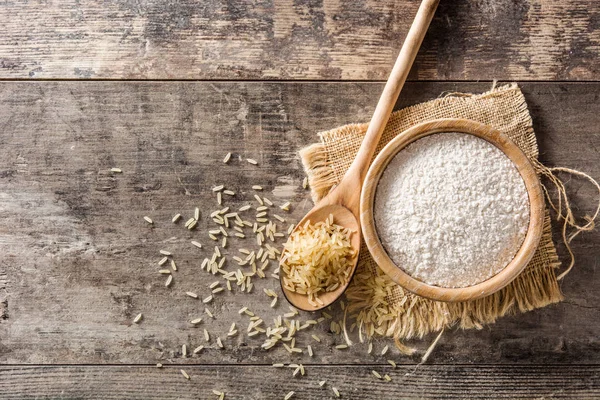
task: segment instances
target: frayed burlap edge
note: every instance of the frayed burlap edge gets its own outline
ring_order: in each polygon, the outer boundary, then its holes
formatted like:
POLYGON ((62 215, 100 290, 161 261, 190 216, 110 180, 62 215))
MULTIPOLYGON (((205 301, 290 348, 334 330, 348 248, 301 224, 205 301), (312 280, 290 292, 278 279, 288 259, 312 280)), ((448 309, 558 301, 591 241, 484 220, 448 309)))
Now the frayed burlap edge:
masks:
MULTIPOLYGON (((550 219, 548 213, 545 218, 542 240, 533 259, 523 272, 507 287, 485 298, 466 302, 446 303, 426 299, 405 291, 389 279, 375 264, 363 243, 358 269, 352 284, 346 294, 350 316, 355 319, 361 339, 364 333, 368 336, 378 335, 394 337, 400 349, 408 353, 412 350, 403 345, 402 341, 414 338, 420 338, 430 333, 454 326, 458 326, 464 329, 479 329, 505 315, 528 311, 561 301, 563 297, 555 273, 560 264, 552 238, 550 219)), ((537 166, 544 167, 537 162, 538 150, 531 119, 524 96, 516 84, 511 84, 477 95, 461 93, 452 93, 431 101, 406 108, 393 113, 387 126, 378 150, 408 126, 427 120, 446 117, 477 119, 477 107, 473 107, 475 116, 463 111, 459 103, 468 101, 472 104, 492 98, 496 98, 509 103, 510 114, 507 119, 507 127, 505 131, 537 166)), ((350 124, 328 131, 319 133, 321 141, 301 150, 300 154, 309 182, 313 201, 318 201, 340 180, 355 155, 349 150, 335 148, 341 142, 357 150, 368 124, 350 124)))

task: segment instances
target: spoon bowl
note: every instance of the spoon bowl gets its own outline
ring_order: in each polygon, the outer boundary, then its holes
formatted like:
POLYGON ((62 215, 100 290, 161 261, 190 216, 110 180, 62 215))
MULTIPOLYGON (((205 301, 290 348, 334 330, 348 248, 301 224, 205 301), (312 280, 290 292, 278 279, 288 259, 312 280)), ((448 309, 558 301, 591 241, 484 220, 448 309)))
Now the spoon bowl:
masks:
POLYGON ((338 204, 323 204, 319 203, 297 224, 292 233, 301 227, 308 221, 312 224, 324 221, 331 215, 333 215, 334 223, 355 232, 350 237, 351 245, 355 253, 349 278, 345 284, 339 286, 334 291, 319 293, 319 299, 325 304, 321 306, 313 306, 308 301, 308 296, 291 291, 283 285, 283 276, 284 272, 280 270, 280 280, 282 291, 286 299, 295 307, 304 311, 318 311, 328 306, 341 296, 346 289, 352 278, 356 269, 361 237, 361 232, 359 222, 355 215, 347 208, 338 204))
MULTIPOLYGON (((358 252, 360 248, 360 227, 358 220, 350 210, 345 207, 338 204, 327 204, 322 206, 318 204, 297 224, 292 233, 304 225, 308 220, 313 224, 324 221, 331 215, 333 215, 333 222, 338 225, 348 228, 354 232, 350 238, 350 243, 355 254, 352 264, 352 270, 345 284, 338 286, 334 291, 319 293, 319 299, 323 302, 323 306, 314 306, 308 302, 308 296, 294 292, 286 288, 283 283, 283 271, 279 272, 280 277, 281 289, 288 302, 298 309, 305 311, 318 311, 328 306, 340 297, 344 293, 354 274, 358 260, 358 252)), ((285 250, 281 255, 285 254, 285 250)))

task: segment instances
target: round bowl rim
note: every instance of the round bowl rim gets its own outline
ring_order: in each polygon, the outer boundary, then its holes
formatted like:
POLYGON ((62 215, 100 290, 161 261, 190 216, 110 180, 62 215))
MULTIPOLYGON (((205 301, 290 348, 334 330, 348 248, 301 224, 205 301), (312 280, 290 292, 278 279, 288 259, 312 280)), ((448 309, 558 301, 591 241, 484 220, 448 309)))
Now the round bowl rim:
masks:
POLYGON ((471 300, 487 296, 505 287, 520 274, 532 258, 541 239, 545 214, 545 204, 540 181, 534 166, 520 148, 506 135, 488 125, 465 119, 438 119, 418 124, 402 132, 389 142, 379 153, 369 168, 361 193, 360 206, 360 219, 364 240, 374 260, 385 273, 395 282, 412 293, 434 300, 448 302, 471 300), (425 136, 444 132, 457 132, 475 135, 495 145, 515 164, 524 181, 528 194, 530 209, 529 225, 524 241, 512 261, 498 273, 486 280, 472 286, 460 288, 447 288, 430 285, 414 278, 393 262, 385 250, 377 234, 373 213, 373 206, 378 182, 388 164, 395 155, 409 144, 425 136))

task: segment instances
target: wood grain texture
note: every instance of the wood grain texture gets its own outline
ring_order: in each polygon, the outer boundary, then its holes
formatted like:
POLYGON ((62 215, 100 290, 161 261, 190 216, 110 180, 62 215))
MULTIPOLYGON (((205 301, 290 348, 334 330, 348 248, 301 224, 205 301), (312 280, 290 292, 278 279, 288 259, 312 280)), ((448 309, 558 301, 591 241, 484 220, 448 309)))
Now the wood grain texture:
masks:
MULTIPOLYGON (((185 79, 284 79, 386 80, 419 4, 415 0, 355 1, 326 0, 322 2, 281 0, 239 0, 202 2, 142 0, 95 0, 83 2, 72 0, 43 2, 27 0, 0 2, 0 21, 4 22, 0 41, 0 78, 185 79)), ((462 1, 442 1, 409 79, 432 80, 446 79, 461 80, 599 80, 600 76, 597 60, 600 50, 600 4, 595 0, 568 0, 462 1)))
POLYGON ((522 366, 430 366, 393 368, 389 366, 306 366, 306 376, 291 378, 293 369, 264 366, 183 366, 191 378, 188 382, 179 372, 181 366, 171 366, 160 369, 152 366, 92 366, 0 367, 0 392, 3 399, 144 399, 216 399, 213 389, 227 393, 225 399, 282 399, 290 391, 295 391, 294 399, 336 399, 331 387, 337 387, 343 399, 381 399, 382 393, 388 399, 471 399, 475 398, 512 399, 590 399, 600 397, 600 366, 522 366), (390 383, 376 379, 371 373, 371 369, 393 377, 390 383), (322 389, 317 383, 322 380, 328 381, 322 389))
MULTIPOLYGON (((211 306, 217 317, 194 329, 187 321, 203 312, 202 304, 183 295, 189 289, 205 295, 214 277, 199 269, 199 260, 210 253, 205 218, 197 231, 189 232, 169 222, 177 211, 189 216, 198 205, 205 216, 217 206, 210 188, 223 182, 239 193, 226 204, 238 206, 251 196, 248 186, 262 183, 265 195, 277 201, 293 200, 292 218, 298 218, 311 207, 308 194, 299 187, 303 176, 296 150, 318 139, 315 133, 341 124, 368 120, 383 86, 378 83, 329 83, 25 82, 0 84, 0 242, 3 252, 0 267, 0 363, 168 363, 269 363, 290 360, 285 350, 260 351, 260 340, 241 335, 225 341, 226 350, 215 349, 214 342, 199 356, 181 358, 181 345, 205 344, 200 330, 205 327, 214 335, 225 335, 232 321, 246 321, 236 312, 244 304, 266 319, 288 310, 281 297, 278 308, 272 310, 262 288, 278 289, 278 282, 272 278, 257 282, 253 295, 220 294, 211 306), (165 289, 156 264, 160 247, 173 251, 179 266, 172 289, 165 289), (237 160, 237 156, 257 158, 258 167, 237 160), (206 249, 197 251, 189 242, 198 237, 206 249), (227 167, 220 161, 229 150, 235 155, 227 167), (133 317, 141 311, 145 317, 139 325, 132 324, 133 317), (107 172, 110 167, 123 168, 123 174, 113 176, 107 172), (156 221, 152 228, 141 219, 146 214, 156 221)), ((540 310, 504 319, 483 331, 446 332, 430 361, 436 363, 600 363, 598 306, 600 295, 596 288, 600 232, 579 235, 573 244, 578 264, 562 285, 567 301, 540 310)), ((522 86, 532 111, 544 163, 572 167, 600 178, 599 83, 530 83, 522 86)), ((314 332, 323 338, 323 344, 313 343, 315 358, 299 355, 291 360, 307 363, 347 364, 382 363, 388 358, 411 364, 419 358, 402 358, 394 351, 384 357, 377 355, 387 341, 376 340, 374 356, 367 356, 365 344, 343 350, 330 349, 342 339, 329 334, 327 324, 300 333, 298 343, 305 347, 314 332)), ((443 91, 486 91, 489 84, 407 83, 397 106, 404 106, 436 97, 443 91)), ((567 185, 578 213, 585 213, 597 199, 595 192, 575 179, 567 185)), ((425 349, 431 338, 414 345, 425 349)), ((231 240, 230 252, 242 244, 231 240)))

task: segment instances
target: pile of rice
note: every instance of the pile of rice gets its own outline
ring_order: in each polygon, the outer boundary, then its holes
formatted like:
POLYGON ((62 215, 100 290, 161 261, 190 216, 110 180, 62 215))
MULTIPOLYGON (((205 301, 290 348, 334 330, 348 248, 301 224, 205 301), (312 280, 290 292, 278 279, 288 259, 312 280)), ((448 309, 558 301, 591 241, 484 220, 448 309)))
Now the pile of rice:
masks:
POLYGON ((283 279, 284 287, 291 291, 308 296, 308 302, 315 307, 325 305, 319 298, 319 293, 333 291, 347 283, 349 279, 356 254, 351 245, 350 238, 353 231, 333 223, 333 215, 330 215, 326 220, 312 224, 308 221, 289 236, 289 239, 285 245, 280 267, 284 273, 283 279))

